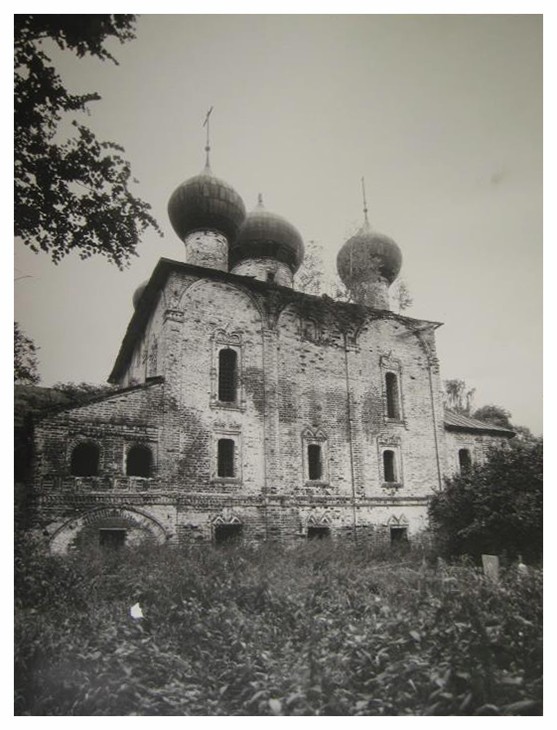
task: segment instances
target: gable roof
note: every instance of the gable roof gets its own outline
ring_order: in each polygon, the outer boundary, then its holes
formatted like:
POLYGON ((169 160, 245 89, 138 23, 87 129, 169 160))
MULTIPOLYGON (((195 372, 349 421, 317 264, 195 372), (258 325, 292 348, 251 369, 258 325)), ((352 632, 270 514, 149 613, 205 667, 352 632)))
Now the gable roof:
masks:
POLYGON ((512 429, 484 422, 474 418, 455 413, 445 408, 444 415, 444 425, 447 430, 460 431, 472 431, 486 433, 491 433, 495 435, 504 436, 509 438, 515 436, 515 432, 512 429))
POLYGON ((302 302, 306 305, 321 308, 333 308, 346 319, 352 321, 362 321, 368 312, 375 311, 379 316, 411 324, 415 327, 425 326, 435 328, 439 327, 442 323, 429 320, 411 318, 388 310, 375 310, 353 302, 341 302, 325 295, 313 295, 288 287, 272 284, 249 277, 215 269, 201 267, 165 258, 160 258, 146 286, 137 302, 137 306, 128 325, 112 370, 108 378, 108 383, 116 383, 125 371, 138 341, 141 338, 158 300, 159 295, 171 273, 176 271, 203 279, 227 282, 266 296, 279 294, 287 302, 302 302))

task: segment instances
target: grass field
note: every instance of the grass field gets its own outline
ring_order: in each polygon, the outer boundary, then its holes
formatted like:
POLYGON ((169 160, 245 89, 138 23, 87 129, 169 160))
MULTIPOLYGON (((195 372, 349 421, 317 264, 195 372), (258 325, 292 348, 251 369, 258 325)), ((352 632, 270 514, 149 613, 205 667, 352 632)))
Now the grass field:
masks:
POLYGON ((366 545, 335 545, 322 540, 288 549, 274 545, 220 549, 205 546, 187 551, 157 546, 63 559, 45 556, 27 543, 16 548, 15 678, 17 715, 537 715, 542 712, 542 571, 521 578, 510 567, 497 585, 487 582, 473 566, 427 566, 419 553, 379 554, 366 545), (145 618, 132 620, 128 609, 139 600, 145 618))

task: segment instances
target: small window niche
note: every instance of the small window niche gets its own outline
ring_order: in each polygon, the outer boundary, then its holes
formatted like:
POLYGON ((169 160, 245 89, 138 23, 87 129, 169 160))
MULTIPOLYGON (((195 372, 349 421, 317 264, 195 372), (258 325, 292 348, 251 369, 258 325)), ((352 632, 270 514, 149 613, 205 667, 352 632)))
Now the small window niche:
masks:
POLYGON ((233 439, 227 438, 219 438, 217 446, 217 476, 220 478, 233 478, 236 476, 235 463, 235 443, 233 439))
POLYGON ((463 448, 458 451, 458 460, 460 475, 465 475, 471 471, 472 465, 471 451, 467 448, 463 448))
POLYGON ((71 455, 71 460, 70 469, 72 476, 83 477, 98 476, 99 472, 100 453, 100 449, 97 444, 89 442, 77 444, 73 449, 71 455))
POLYGON ((243 528, 242 524, 234 523, 229 524, 218 524, 214 526, 214 540, 216 545, 231 545, 239 543, 241 540, 243 532, 243 528))
POLYGON ((238 372, 238 354, 234 349, 227 347, 220 350, 218 354, 218 400, 222 403, 237 403, 238 372))
POLYGON ((328 470, 327 437, 325 433, 319 428, 315 430, 308 428, 303 431, 302 436, 303 461, 304 481, 308 483, 321 484, 328 483, 329 479, 328 470))
POLYGON ((404 547, 408 546, 409 542, 408 537, 408 528, 405 526, 390 526, 390 542, 393 547, 404 547))
POLYGON ((127 535, 127 530, 123 528, 99 528, 99 546, 106 550, 117 550, 124 547, 127 535))
POLYGON ((400 421, 401 419, 400 399, 399 378, 398 374, 391 371, 385 372, 386 415, 388 419, 400 421))
POLYGON ((385 449, 382 454, 383 462, 383 481, 387 483, 395 483, 399 480, 397 479, 396 456, 395 451, 391 449, 385 449))
POLYGON ((152 453, 149 447, 141 445, 135 445, 130 448, 127 454, 126 461, 126 476, 148 478, 152 476, 152 453))
POLYGON ((322 526, 310 525, 307 529, 307 540, 325 540, 331 538, 331 529, 327 526, 322 526))

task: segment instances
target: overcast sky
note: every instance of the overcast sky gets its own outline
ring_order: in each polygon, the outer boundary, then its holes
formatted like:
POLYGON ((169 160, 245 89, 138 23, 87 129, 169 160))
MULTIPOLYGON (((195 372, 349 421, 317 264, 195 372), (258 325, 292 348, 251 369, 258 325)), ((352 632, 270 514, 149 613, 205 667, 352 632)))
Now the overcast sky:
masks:
POLYGON ((337 16, 239 16, 149 15, 138 19, 136 40, 114 49, 120 65, 55 54, 65 83, 73 92, 98 91, 103 99, 91 105, 90 125, 100 137, 122 144, 138 180, 137 194, 150 203, 165 236, 146 235, 131 266, 123 273, 101 259, 82 261, 72 256, 55 267, 47 256, 35 254, 16 244, 16 305, 16 318, 40 348, 40 371, 44 386, 59 381, 106 381, 132 312, 131 295, 163 256, 183 261, 183 246, 172 230, 165 211, 169 195, 181 181, 201 171, 204 163, 203 117, 212 104, 212 165, 214 173, 232 183, 251 210, 261 190, 267 208, 288 217, 307 240, 316 239, 324 247, 327 266, 333 268, 337 251, 361 217, 360 177, 365 175, 371 226, 395 239, 403 252, 402 273, 415 302, 407 315, 445 322, 436 334, 443 378, 461 378, 476 390, 475 406, 494 403, 511 410, 513 421, 541 433, 542 339, 542 16, 337 16))

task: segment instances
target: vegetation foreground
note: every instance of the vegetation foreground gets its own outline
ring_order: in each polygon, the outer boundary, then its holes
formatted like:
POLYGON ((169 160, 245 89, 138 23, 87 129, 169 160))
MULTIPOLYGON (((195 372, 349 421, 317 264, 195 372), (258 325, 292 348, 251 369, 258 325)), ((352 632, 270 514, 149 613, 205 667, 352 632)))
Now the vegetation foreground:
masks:
POLYGON ((321 541, 288 549, 270 545, 221 549, 202 547, 185 552, 160 546, 62 559, 44 555, 27 544, 16 549, 15 679, 17 715, 539 715, 542 711, 542 571, 532 570, 524 577, 510 567, 497 585, 488 581, 471 565, 427 567, 419 554, 381 555, 367 546, 338 545, 321 541), (139 601, 145 618, 132 619, 129 608, 139 601))

